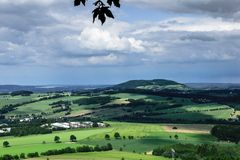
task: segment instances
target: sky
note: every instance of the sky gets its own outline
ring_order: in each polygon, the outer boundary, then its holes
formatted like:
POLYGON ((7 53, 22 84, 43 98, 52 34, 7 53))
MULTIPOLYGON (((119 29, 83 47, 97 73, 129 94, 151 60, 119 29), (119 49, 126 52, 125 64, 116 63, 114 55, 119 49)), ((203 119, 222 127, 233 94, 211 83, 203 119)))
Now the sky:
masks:
POLYGON ((0 84, 39 85, 55 84, 72 85, 105 84, 115 84, 129 80, 138 79, 169 79, 184 83, 204 82, 215 83, 240 83, 240 0, 121 0, 122 5, 120 9, 112 7, 115 19, 110 19, 102 26, 100 22, 92 23, 92 0, 88 0, 87 6, 73 7, 73 0, 0 0, 0 84))

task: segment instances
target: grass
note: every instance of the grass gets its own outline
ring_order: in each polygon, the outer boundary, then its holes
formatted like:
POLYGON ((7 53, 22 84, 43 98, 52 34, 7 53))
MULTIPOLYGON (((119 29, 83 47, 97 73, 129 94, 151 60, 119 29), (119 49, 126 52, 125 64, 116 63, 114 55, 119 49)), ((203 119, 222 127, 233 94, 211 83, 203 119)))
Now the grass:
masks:
MULTIPOLYGON (((116 94, 110 94, 110 96, 120 98, 112 100, 109 104, 125 104, 129 103, 127 99, 144 99, 147 101, 155 102, 159 104, 155 106, 144 106, 132 107, 132 109, 129 113, 126 109, 120 107, 116 108, 98 109, 102 106, 99 104, 85 105, 81 105, 73 104, 70 106, 72 110, 70 116, 74 117, 80 115, 93 112, 92 117, 100 118, 104 120, 108 120, 116 117, 116 113, 118 113, 117 116, 131 115, 135 112, 143 113, 149 110, 154 111, 155 115, 153 116, 149 115, 150 117, 155 118, 181 119, 186 120, 195 120, 218 119, 228 119, 232 117, 231 114, 234 110, 228 106, 217 104, 197 104, 193 102, 189 99, 179 98, 170 98, 158 96, 146 95, 141 94, 121 93, 116 94), (162 110, 161 107, 168 105, 182 105, 182 107, 167 109, 162 110), (167 114, 159 114, 163 112, 167 114)), ((49 104, 62 100, 65 101, 71 101, 88 96, 70 96, 68 97, 59 98, 41 101, 20 106, 15 110, 8 113, 7 116, 34 114, 46 113, 46 117, 49 118, 64 117, 66 112, 54 113, 52 108, 49 104)), ((46 96, 46 94, 34 94, 27 97, 18 96, 14 97, 7 95, 0 95, 0 107, 7 104, 13 104, 22 102, 26 102, 32 100, 37 99, 41 96, 46 96)))
POLYGON ((94 145, 98 144, 102 145, 107 143, 111 143, 116 150, 119 150, 121 148, 125 151, 131 152, 136 151, 137 153, 141 153, 150 151, 156 147, 160 145, 179 143, 192 143, 196 144, 203 143, 213 143, 215 142, 215 138, 208 134, 201 134, 179 133, 176 134, 179 136, 179 139, 177 140, 173 138, 170 138, 170 136, 174 137, 175 133, 170 133, 163 130, 162 125, 158 124, 149 124, 131 123, 127 123, 111 122, 110 124, 114 129, 107 133, 110 135, 111 139, 110 141, 104 139, 105 133, 94 135, 86 139, 81 140, 80 143, 85 144, 94 145), (115 140, 113 136, 115 132, 119 132, 122 137, 135 136, 134 140, 123 139, 121 140, 115 140))
POLYGON ((71 130, 65 131, 55 132, 51 134, 43 135, 34 135, 22 137, 0 137, 0 145, 5 141, 9 141, 11 147, 5 148, 0 147, 0 155, 5 154, 16 154, 34 152, 36 151, 41 152, 46 151, 52 149, 58 149, 68 147, 76 147, 84 144, 91 145, 105 145, 110 142, 116 150, 123 149, 123 151, 142 153, 150 151, 159 145, 179 143, 195 143, 193 144, 202 143, 215 143, 215 139, 210 135, 200 134, 178 133, 179 139, 169 138, 169 136, 174 137, 175 133, 166 132, 160 124, 149 124, 131 123, 109 122, 112 126, 110 128, 96 129, 89 129, 71 130), (113 136, 115 132, 119 132, 123 136, 134 136, 134 140, 123 139, 119 140, 114 140, 113 136), (69 140, 70 135, 74 135, 78 138, 78 143, 70 143, 69 140), (54 143, 53 139, 57 134, 61 139, 62 143, 58 144, 54 143), (109 134, 111 136, 111 140, 104 140, 105 134, 109 134), (44 140, 47 144, 42 144, 44 140))
MULTIPOLYGON (((5 141, 9 141, 11 147, 7 148, 0 147, 0 155, 7 154, 15 155, 15 154, 36 152, 36 151, 40 153, 48 150, 55 149, 59 149, 67 147, 72 147, 76 148, 77 146, 86 145, 106 145, 107 143, 111 143, 115 151, 120 151, 133 153, 134 152, 143 154, 143 153, 152 151, 155 148, 159 146, 180 143, 189 143, 193 144, 212 143, 222 145, 233 145, 229 143, 217 142, 217 140, 209 134, 191 133, 177 133, 169 132, 163 129, 164 124, 153 124, 131 123, 112 122, 108 122, 111 126, 110 128, 94 129, 87 129, 69 130, 65 131, 55 132, 51 134, 43 135, 34 135, 22 137, 0 137, 0 145, 5 141), (78 142, 76 143, 71 143, 69 139, 70 135, 76 135, 78 142), (56 135, 61 138, 62 143, 55 144, 53 140, 56 135), (117 141, 114 137, 114 132, 119 132, 122 138, 117 141), (109 134, 111 138, 110 140, 105 140, 105 134, 109 134), (129 140, 127 136, 134 136, 134 140, 129 140), (173 138, 176 135, 178 135, 178 139, 173 138), (127 139, 122 139, 124 135, 127 139), (45 141, 45 144, 42 142, 45 141)), ((192 129, 196 130, 196 125, 187 125, 188 130, 192 129)), ((209 126, 199 125, 198 127, 205 129, 209 126)), ((176 125, 175 126, 183 127, 186 125, 176 125)))
MULTIPOLYGON (((47 115, 52 115, 53 113, 52 107, 50 105, 51 103, 56 102, 61 100, 64 101, 72 101, 83 97, 81 96, 70 96, 68 97, 64 97, 53 99, 46 100, 33 103, 27 104, 28 105, 23 105, 19 107, 15 110, 11 112, 8 114, 9 116, 19 114, 38 114, 43 112, 49 114, 47 115)), ((81 109, 80 107, 79 109, 81 109)))
MULTIPOLYGON (((56 156, 52 156, 48 157, 49 159, 54 160, 120 160, 123 158, 126 160, 141 160, 139 159, 146 160, 169 160, 168 158, 158 157, 147 155, 133 153, 125 152, 114 151, 111 151, 107 152, 100 152, 86 153, 68 154, 56 156)), ((46 157, 42 157, 33 159, 31 160, 46 160, 46 157)))
POLYGON ((22 153, 37 152, 35 151, 41 152, 46 151, 50 149, 55 149, 64 148, 70 146, 78 146, 81 144, 73 143, 69 143, 69 138, 72 134, 76 136, 78 140, 86 139, 90 136, 108 132, 109 132, 114 128, 105 128, 103 129, 92 129, 72 130, 57 132, 52 133, 54 134, 39 135, 35 135, 20 137, 1 137, 0 140, 0 144, 2 144, 4 140, 5 141, 9 141, 11 147, 7 148, 0 147, 0 155, 7 154, 18 154, 22 153), (53 142, 54 138, 56 135, 60 137, 62 142, 62 143, 57 144, 53 142), (47 142, 45 143, 47 144, 43 144, 43 141, 47 142))
POLYGON ((30 96, 14 96, 14 97, 10 95, 0 95, 0 109, 4 106, 6 105, 15 104, 26 102, 28 102, 32 100, 36 100, 39 99, 39 96, 43 96, 46 94, 33 94, 30 96))
POLYGON ((171 113, 163 115, 162 114, 162 118, 174 119, 189 120, 198 120, 215 119, 227 119, 231 117, 231 113, 233 112, 233 109, 228 109, 224 110, 208 111, 197 112, 193 112, 179 113, 171 113))

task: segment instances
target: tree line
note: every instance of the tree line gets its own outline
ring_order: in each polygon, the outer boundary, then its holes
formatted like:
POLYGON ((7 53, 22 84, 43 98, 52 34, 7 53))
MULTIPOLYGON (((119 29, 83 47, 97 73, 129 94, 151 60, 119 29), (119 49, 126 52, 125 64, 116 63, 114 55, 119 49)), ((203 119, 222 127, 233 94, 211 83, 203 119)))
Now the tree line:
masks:
POLYGON ((211 144, 203 144, 199 145, 187 144, 176 144, 174 145, 168 145, 160 147, 157 148, 153 150, 153 155, 158 156, 163 156, 163 157, 179 159, 184 160, 240 160, 239 148, 238 146, 237 150, 235 146, 223 146, 211 144))
POLYGON ((219 140, 224 141, 228 141, 238 144, 240 141, 240 126, 238 125, 217 125, 213 127, 211 131, 211 134, 219 140))

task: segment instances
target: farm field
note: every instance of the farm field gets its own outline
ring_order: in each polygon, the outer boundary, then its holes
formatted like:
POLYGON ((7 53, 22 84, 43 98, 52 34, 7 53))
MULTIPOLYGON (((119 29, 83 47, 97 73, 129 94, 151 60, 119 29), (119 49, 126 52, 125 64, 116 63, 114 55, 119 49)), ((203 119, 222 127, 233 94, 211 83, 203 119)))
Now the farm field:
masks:
POLYGON ((32 100, 36 100, 39 99, 40 96, 43 96, 47 94, 33 94, 30 96, 18 96, 4 95, 0 95, 0 108, 1 108, 6 105, 15 104, 19 103, 28 102, 32 100))
POLYGON ((77 96, 73 96, 75 97, 67 96, 69 97, 64 97, 53 99, 40 101, 38 102, 27 104, 28 105, 23 105, 19 107, 15 110, 8 114, 8 115, 12 115, 27 114, 38 114, 43 112, 49 114, 53 114, 52 111, 52 106, 51 108, 50 104, 58 101, 72 101, 83 97, 77 96))
MULTIPOLYGON (((123 158, 127 160, 141 160, 139 159, 146 160, 169 160, 169 158, 159 157, 148 155, 139 154, 135 153, 124 152, 116 151, 110 151, 108 152, 101 152, 87 153, 69 154, 62 155, 56 156, 49 156, 48 158, 52 160, 120 160, 123 158)), ((35 158, 30 160, 46 160, 46 157, 41 157, 39 158, 35 158)))
MULTIPOLYGON (((12 154, 29 153, 38 151, 40 153, 48 150, 55 149, 59 149, 67 147, 75 147, 83 145, 106 145, 107 143, 111 143, 114 149, 119 151, 120 149, 127 152, 132 152, 141 153, 148 152, 158 146, 167 144, 184 143, 200 144, 201 143, 217 143, 215 139, 210 134, 205 134, 195 133, 191 132, 191 128, 188 124, 189 133, 177 133, 179 138, 175 140, 174 136, 177 134, 170 131, 166 131, 164 128, 165 124, 151 124, 131 123, 107 122, 112 126, 108 128, 98 129, 90 129, 72 130, 55 132, 51 134, 43 135, 35 135, 20 137, 0 137, 0 144, 7 140, 10 143, 11 147, 7 148, 0 147, 0 155, 7 154, 12 154), (76 135, 78 142, 76 143, 70 143, 69 140, 70 135, 76 135), (54 136, 60 136, 62 143, 53 143, 54 136), (116 140, 113 136, 115 132, 119 132, 122 138, 121 140, 116 140), (108 140, 104 139, 105 134, 109 134, 111 138, 108 140), (127 136, 134 136, 134 140, 129 140, 127 136), (123 139, 124 135, 127 139, 123 139), (43 145, 43 140, 45 142, 43 145), (172 136, 172 138, 169 137, 172 136)), ((207 126, 202 126, 205 129, 210 127, 207 126)), ((197 128, 194 125, 192 129, 197 128)))
MULTIPOLYGON (((83 116, 86 114, 90 114, 94 118, 99 118, 103 120, 110 120, 128 115, 129 116, 134 116, 135 113, 139 113, 147 118, 156 119, 165 119, 177 121, 178 119, 186 121, 193 120, 191 121, 212 120, 227 120, 230 118, 235 118, 239 114, 234 109, 227 105, 223 105, 215 103, 198 104, 187 98, 183 98, 154 96, 142 94, 122 93, 118 93, 116 94, 108 94, 92 96, 87 95, 69 96, 51 99, 42 100, 40 101, 21 105, 6 114, 7 118, 8 117, 27 115, 32 115, 30 114, 41 115, 46 118, 67 117, 74 117, 83 116), (78 104, 72 103, 76 100, 83 99, 91 99, 95 97, 102 97, 110 97, 112 98, 109 102, 104 105, 105 106, 111 105, 112 107, 105 107, 97 102, 92 104, 78 104), (54 110, 50 104, 54 103, 59 101, 70 102, 70 107, 68 111, 62 111, 54 112, 54 110), (128 106, 131 100, 140 101, 144 101, 150 105, 146 104, 135 106, 128 106), (119 105, 124 105, 121 107, 117 106, 119 105)), ((33 94, 30 96, 17 96, 13 97, 9 95, 0 95, 0 107, 9 104, 13 104, 25 102, 28 102, 32 100, 36 100, 47 95, 41 94, 33 94)), ((54 96, 54 93, 50 94, 54 96)))
MULTIPOLYGON (((122 149, 124 151, 141 153, 150 151, 152 149, 160 145, 180 143, 190 143, 194 144, 205 143, 215 143, 215 138, 213 137, 209 134, 201 134, 190 132, 192 131, 189 126, 189 132, 181 133, 177 133, 177 134, 179 138, 177 140, 173 138, 176 134, 170 131, 168 131, 164 130, 165 124, 148 124, 130 123, 126 123, 110 122, 111 125, 114 129, 110 132, 107 133, 112 137, 111 140, 106 140, 103 138, 104 134, 93 135, 87 139, 84 139, 79 142, 81 143, 90 145, 94 145, 98 144, 102 145, 108 142, 112 144, 114 148, 118 150, 122 149), (125 135, 126 139, 117 140, 113 137, 115 132, 119 132, 122 137, 125 135), (128 140, 127 136, 133 136, 136 137, 132 140, 128 140), (172 138, 169 137, 171 136, 172 138)), ((177 126, 179 125, 174 125, 177 126)))
MULTIPOLYGON (((6 154, 15 155, 25 154, 38 152, 39 154, 51 150, 59 150, 67 147, 76 148, 85 145, 94 147, 99 145, 100 146, 112 145, 113 150, 106 152, 99 152, 66 154, 50 157, 51 159, 62 160, 66 159, 99 160, 119 160, 123 158, 131 160, 159 160, 166 160, 166 158, 158 157, 154 157, 150 155, 154 149, 171 145, 193 145, 198 146, 202 144, 214 145, 227 148, 231 146, 233 149, 236 145, 238 150, 239 145, 218 140, 209 133, 214 126, 214 122, 233 122, 237 120, 239 116, 239 111, 235 108, 237 104, 227 103, 220 103, 200 98, 198 99, 189 97, 169 96, 144 93, 106 92, 96 92, 76 93, 65 92, 61 93, 42 93, 38 94, 34 93, 29 96, 22 96, 0 95, 0 110, 3 115, 0 120, 2 125, 1 132, 10 127, 19 131, 12 134, 3 135, 0 139, 0 157, 6 154), (55 122, 62 123, 75 122, 79 123, 84 121, 108 123, 111 127, 103 128, 90 128, 94 125, 87 129, 71 129, 60 131, 56 131, 50 126, 55 122), (36 132, 30 133, 34 130, 28 130, 29 134, 25 134, 21 129, 21 125, 27 125, 26 129, 33 127, 36 132), (41 126, 45 126, 44 130, 50 130, 49 134, 43 134, 41 126), (59 135, 61 143, 56 143, 53 138, 59 135), (76 136, 77 142, 71 142, 70 136, 76 136), (28 135, 30 136, 14 137, 8 135, 28 135), (9 142, 10 147, 3 146, 4 142, 9 142), (120 134, 120 138, 115 138, 116 133, 120 134), (11 104, 17 104, 12 108, 11 104), (40 135, 30 135, 36 133, 40 135), (106 139, 106 135, 110 137, 106 139)), ((47 159, 47 157, 40 157, 35 160, 47 159)), ((56 128, 60 130, 63 128, 56 128)))
POLYGON ((29 153, 39 151, 37 152, 42 152, 53 149, 58 149, 68 147, 70 146, 75 147, 79 146, 81 144, 75 143, 70 143, 69 137, 74 134, 77 138, 79 140, 85 139, 90 136, 109 132, 113 130, 113 128, 105 128, 103 129, 92 129, 72 130, 55 132, 51 134, 41 135, 35 135, 20 137, 0 137, 0 144, 7 140, 10 143, 11 147, 7 148, 0 147, 0 155, 7 154, 12 154, 29 153), (62 143, 54 143, 54 137, 58 135, 61 139, 62 143), (45 144, 43 142, 44 140, 45 144))

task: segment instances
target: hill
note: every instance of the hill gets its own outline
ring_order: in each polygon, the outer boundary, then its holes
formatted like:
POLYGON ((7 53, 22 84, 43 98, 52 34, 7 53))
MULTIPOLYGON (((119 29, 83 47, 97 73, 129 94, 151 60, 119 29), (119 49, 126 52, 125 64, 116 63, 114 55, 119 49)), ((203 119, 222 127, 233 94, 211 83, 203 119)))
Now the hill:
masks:
POLYGON ((161 79, 155 79, 153 80, 133 80, 119 84, 115 86, 114 87, 114 88, 119 89, 138 89, 155 90, 162 90, 166 89, 181 90, 185 90, 189 88, 183 84, 178 83, 174 81, 161 79))

